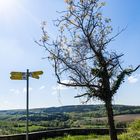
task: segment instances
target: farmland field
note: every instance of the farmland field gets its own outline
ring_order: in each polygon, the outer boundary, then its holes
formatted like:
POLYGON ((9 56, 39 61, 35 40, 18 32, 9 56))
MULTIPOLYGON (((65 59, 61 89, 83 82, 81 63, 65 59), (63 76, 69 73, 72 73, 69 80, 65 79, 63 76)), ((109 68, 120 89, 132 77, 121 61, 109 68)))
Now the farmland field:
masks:
MULTIPOLYGON (((131 122, 137 119, 140 119, 140 114, 126 114, 124 115, 116 115, 114 118, 115 121, 122 122, 131 122)), ((95 117, 96 120, 107 120, 107 118, 106 117, 103 117, 99 118, 96 119, 95 117)))

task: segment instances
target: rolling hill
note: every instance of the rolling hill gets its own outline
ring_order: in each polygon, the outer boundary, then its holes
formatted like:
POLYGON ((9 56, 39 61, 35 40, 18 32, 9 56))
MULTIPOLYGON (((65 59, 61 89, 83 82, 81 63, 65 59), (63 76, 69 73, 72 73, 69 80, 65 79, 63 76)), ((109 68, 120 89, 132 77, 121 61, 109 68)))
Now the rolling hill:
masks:
MULTIPOLYGON (((40 131, 53 129, 72 128, 103 128, 108 127, 107 122, 106 113, 104 105, 72 105, 70 106, 54 107, 46 108, 42 108, 30 109, 29 118, 29 128, 30 132, 35 131, 40 131)), ((26 125, 26 110, 22 110, 18 109, 20 110, 8 110, 0 111, 0 135, 22 133, 26 131, 25 127, 26 125)), ((140 106, 133 106, 119 105, 115 105, 113 106, 115 117, 115 123, 118 128, 124 128, 128 125, 127 124, 136 119, 140 119, 140 106)))

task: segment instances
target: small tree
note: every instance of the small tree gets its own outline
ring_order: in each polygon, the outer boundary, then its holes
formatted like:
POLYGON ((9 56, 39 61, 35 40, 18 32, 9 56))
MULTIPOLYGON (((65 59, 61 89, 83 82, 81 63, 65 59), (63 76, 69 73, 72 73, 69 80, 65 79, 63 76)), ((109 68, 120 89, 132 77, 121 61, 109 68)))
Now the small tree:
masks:
POLYGON ((56 40, 50 40, 45 28, 45 21, 42 27, 43 35, 38 45, 43 46, 49 53, 49 58, 52 62, 59 85, 60 84, 71 87, 78 87, 83 88, 86 92, 75 97, 87 96, 87 102, 92 98, 96 98, 104 102, 106 109, 108 118, 108 122, 110 130, 110 134, 111 140, 117 140, 117 135, 115 129, 113 117, 112 100, 114 96, 124 79, 126 75, 130 75, 139 68, 139 66, 134 69, 132 68, 127 68, 123 69, 121 66, 120 59, 124 54, 119 54, 119 55, 115 52, 110 52, 107 50, 107 46, 114 38, 120 34, 123 30, 119 31, 118 33, 113 36, 112 33, 112 28, 110 24, 111 19, 103 17, 101 9, 105 4, 104 2, 100 2, 100 0, 64 0, 69 8, 65 11, 61 11, 62 16, 56 20, 55 24, 59 29, 59 34, 56 40))

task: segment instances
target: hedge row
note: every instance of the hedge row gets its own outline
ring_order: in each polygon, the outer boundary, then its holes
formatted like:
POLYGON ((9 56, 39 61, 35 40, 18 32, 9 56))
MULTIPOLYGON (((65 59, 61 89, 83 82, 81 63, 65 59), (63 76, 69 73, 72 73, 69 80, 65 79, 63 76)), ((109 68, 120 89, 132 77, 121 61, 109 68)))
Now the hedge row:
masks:
MULTIPOLYGON (((65 129, 57 130, 53 130, 38 132, 30 133, 29 136, 29 140, 41 140, 43 138, 50 138, 67 135, 69 134, 70 135, 84 135, 93 134, 93 133, 98 135, 102 135, 109 134, 109 130, 105 128, 103 129, 65 129)), ((26 134, 19 134, 15 135, 1 136, 0 135, 0 140, 25 140, 26 138, 26 134)), ((117 129, 117 133, 121 133, 127 130, 123 129, 117 129)))

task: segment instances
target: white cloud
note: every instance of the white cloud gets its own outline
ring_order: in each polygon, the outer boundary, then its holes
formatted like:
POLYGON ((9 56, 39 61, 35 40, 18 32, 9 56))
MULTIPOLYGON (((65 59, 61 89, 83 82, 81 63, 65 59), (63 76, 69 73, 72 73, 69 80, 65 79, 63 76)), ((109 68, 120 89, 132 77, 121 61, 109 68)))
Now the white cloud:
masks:
POLYGON ((63 85, 58 84, 57 86, 53 86, 52 89, 53 90, 52 94, 54 95, 63 90, 67 90, 69 88, 63 85))
MULTIPOLYGON (((13 94, 19 95, 21 92, 26 93, 26 88, 22 88, 24 89, 20 91, 21 90, 12 88, 11 90, 10 88, 10 92, 13 94)), ((33 90, 33 88, 29 87, 29 92, 33 90)))
POLYGON ((15 94, 19 95, 20 92, 19 89, 10 89, 10 92, 15 94))
MULTIPOLYGON (((68 87, 64 85, 59 84, 57 85, 52 87, 53 91, 52 94, 54 95, 61 91, 69 89, 71 87, 68 87)), ((68 80, 63 80, 60 82, 67 84, 69 84, 74 83, 72 81, 68 80)))
POLYGON ((62 83, 70 84, 75 83, 73 81, 69 80, 62 80, 62 83))
POLYGON ((55 95, 57 94, 57 91, 55 90, 50 94, 55 95))
POLYGON ((66 90, 67 88, 68 87, 58 84, 60 85, 54 86, 51 88, 54 90, 66 90))
MULTIPOLYGON (((26 91, 26 88, 23 88, 23 93, 26 93, 27 89, 26 91)), ((33 88, 29 87, 29 92, 33 90, 33 88)))
POLYGON ((137 83, 139 81, 139 77, 137 76, 132 76, 128 77, 128 82, 131 83, 137 83))
POLYGON ((44 85, 40 87, 39 90, 42 90, 46 87, 44 85))

